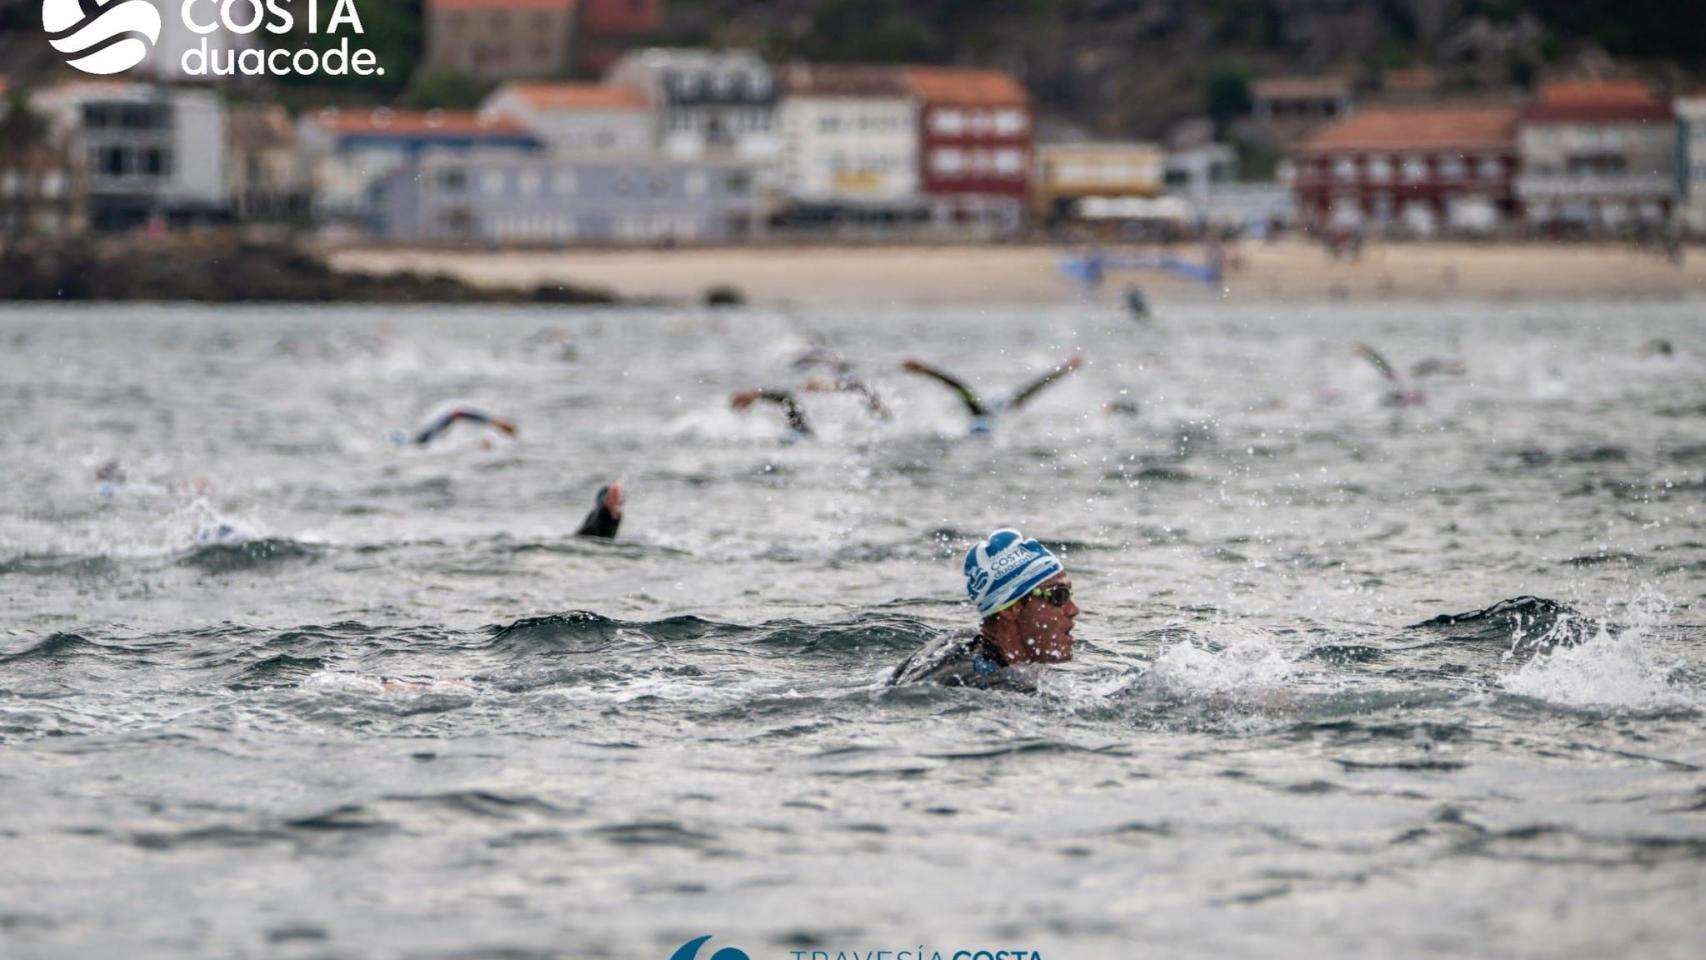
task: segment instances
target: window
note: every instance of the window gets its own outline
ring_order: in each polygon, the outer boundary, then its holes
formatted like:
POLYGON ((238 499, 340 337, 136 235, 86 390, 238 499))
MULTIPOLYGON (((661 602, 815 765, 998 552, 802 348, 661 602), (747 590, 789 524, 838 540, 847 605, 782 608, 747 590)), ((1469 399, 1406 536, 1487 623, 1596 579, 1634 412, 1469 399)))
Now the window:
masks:
POLYGON ((1500 158, 1493 156, 1481 157, 1477 164, 1477 174, 1480 178, 1490 180, 1498 179, 1503 174, 1503 164, 1500 158))
POLYGON ((566 196, 573 195, 577 188, 577 179, 574 171, 560 170, 553 175, 553 193, 558 196, 566 196))
POLYGON ((1439 177, 1444 180, 1459 180, 1464 178, 1466 171, 1466 164, 1461 156, 1449 155, 1439 159, 1439 177))
POLYGON ((1367 176, 1370 181, 1378 183, 1388 182, 1392 179, 1393 167, 1391 160, 1386 157, 1377 156, 1369 158, 1367 162, 1367 176))
POLYGON ((1335 160, 1333 166, 1333 174, 1336 179, 1350 181, 1357 179, 1358 171, 1354 158, 1342 157, 1335 160))
POLYGON ((695 197, 701 196, 706 192, 708 185, 708 178, 704 171, 696 171, 689 172, 685 179, 685 194, 695 197))
POLYGON ((736 195, 745 195, 750 187, 750 178, 745 172, 734 172, 727 175, 725 186, 729 194, 736 195))
POLYGON ((1021 151, 1014 149, 1004 149, 996 152, 994 159, 994 168, 997 173, 1010 176, 1022 173, 1024 169, 1024 158, 1021 151))
POLYGON ((535 171, 522 171, 517 178, 517 189, 522 197, 535 197, 542 189, 542 177, 540 173, 535 171))
POLYGON ((103 129, 114 124, 111 112, 106 104, 91 103, 83 106, 83 123, 86 128, 93 129, 103 129))
POLYGON ((160 111, 146 104, 126 104, 119 109, 120 125, 127 129, 138 130, 144 130, 162 128, 166 126, 162 118, 157 115, 160 111))
POLYGON ((121 176, 131 171, 131 157, 129 151, 120 147, 105 147, 91 149, 90 164, 98 174, 110 176, 121 176))
POLYGON ((443 192, 450 193, 459 193, 465 190, 467 186, 467 175, 465 170, 461 168, 449 168, 440 172, 438 179, 438 185, 443 192))
POLYGON ((833 115, 824 115, 819 118, 819 131, 823 133, 831 133, 836 132, 839 128, 839 118, 833 115))
POLYGON ((154 147, 142 149, 140 157, 140 172, 152 176, 169 176, 171 172, 171 153, 164 148, 154 147))
POLYGON ((931 170, 939 175, 950 176, 959 174, 966 167, 966 158, 960 150, 948 148, 940 148, 933 151, 931 157, 931 170))
POLYGON ((1005 109, 996 114, 995 123, 995 132, 1000 135, 1009 136, 1021 135, 1025 130, 1027 125, 1024 111, 1016 109, 1005 109))
POLYGON ((1402 176, 1404 181, 1408 183, 1419 183, 1428 179, 1429 171, 1426 159, 1420 156, 1411 156, 1405 158, 1402 165, 1402 176))
POLYGON ((937 110, 932 113, 931 124, 932 130, 938 134, 954 136, 962 134, 965 128, 965 119, 963 114, 956 110, 937 110))
POLYGON ((493 196, 503 194, 505 186, 505 175, 500 171, 493 170, 486 173, 483 179, 483 189, 486 194, 493 196))

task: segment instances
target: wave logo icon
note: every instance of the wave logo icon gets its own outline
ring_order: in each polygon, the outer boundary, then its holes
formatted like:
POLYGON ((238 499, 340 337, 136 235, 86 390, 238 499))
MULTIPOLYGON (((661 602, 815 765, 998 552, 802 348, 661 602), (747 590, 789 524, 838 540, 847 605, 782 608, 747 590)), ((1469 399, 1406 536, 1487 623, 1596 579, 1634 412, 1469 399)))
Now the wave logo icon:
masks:
MULTIPOLYGON (((689 941, 676 950, 669 960, 697 960, 697 955, 700 948, 705 942, 711 939, 710 935, 704 935, 689 941)), ((709 956, 709 960, 751 960, 745 952, 735 947, 722 947, 709 956)))
POLYGON ((44 0, 42 10, 43 25, 55 50, 72 57, 67 64, 89 74, 110 75, 132 68, 143 61, 159 38, 162 22, 158 10, 147 0, 44 0))

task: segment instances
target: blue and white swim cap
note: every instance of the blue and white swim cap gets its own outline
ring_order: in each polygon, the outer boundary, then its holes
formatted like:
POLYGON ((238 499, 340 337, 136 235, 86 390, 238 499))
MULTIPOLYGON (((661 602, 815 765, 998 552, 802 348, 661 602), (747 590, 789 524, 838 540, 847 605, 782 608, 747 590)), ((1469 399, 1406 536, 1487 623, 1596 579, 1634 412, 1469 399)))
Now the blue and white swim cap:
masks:
POLYGON ((999 529, 967 552, 964 565, 968 596, 984 618, 993 615, 1022 599, 1038 586, 1064 570, 1062 563, 1035 539, 1026 539, 1015 529, 999 529))

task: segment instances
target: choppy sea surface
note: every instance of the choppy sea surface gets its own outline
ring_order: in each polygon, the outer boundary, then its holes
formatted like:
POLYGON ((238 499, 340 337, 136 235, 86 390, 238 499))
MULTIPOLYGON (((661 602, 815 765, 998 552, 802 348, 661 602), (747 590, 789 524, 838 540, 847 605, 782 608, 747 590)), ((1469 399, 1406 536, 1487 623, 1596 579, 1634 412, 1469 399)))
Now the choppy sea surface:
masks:
POLYGON ((699 935, 760 960, 808 952, 1023 950, 1057 958, 1292 956, 1699 957, 1706 895, 1706 340, 1698 305, 1174 307, 1141 326, 1110 305, 1042 309, 898 309, 833 312, 141 306, 0 308, 0 947, 4 957, 665 957, 699 935), (1064 556, 1082 607, 1076 661, 1050 673, 1038 695, 881 686, 894 663, 940 632, 972 625, 958 569, 967 544, 1003 524, 1041 538, 1064 556), (793 365, 811 347, 839 353, 893 408, 881 424, 850 395, 805 395, 819 439, 784 446, 776 409, 729 410, 729 391, 825 375, 793 365), (993 396, 1076 352, 1090 363, 977 440, 947 390, 897 370, 906 355, 942 364, 993 396), (430 449, 398 449, 385 436, 458 399, 519 421, 513 442, 464 424, 430 449), (625 477, 629 510, 615 543, 572 537, 600 483, 625 477), (1390 386, 1351 346, 1375 345, 1426 403, 1384 406, 1390 386))

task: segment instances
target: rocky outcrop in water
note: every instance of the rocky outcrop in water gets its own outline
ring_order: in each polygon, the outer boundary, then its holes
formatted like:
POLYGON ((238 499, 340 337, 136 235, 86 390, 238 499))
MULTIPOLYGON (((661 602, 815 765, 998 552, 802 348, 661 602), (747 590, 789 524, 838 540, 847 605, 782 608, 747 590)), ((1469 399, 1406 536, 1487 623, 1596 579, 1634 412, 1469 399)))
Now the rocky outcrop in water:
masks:
POLYGON ((0 300, 263 302, 300 302, 553 303, 576 304, 615 303, 618 298, 606 291, 553 283, 530 289, 476 286, 446 274, 425 275, 413 273, 372 274, 334 270, 315 254, 288 243, 243 241, 227 237, 206 236, 191 238, 79 238, 19 243, 0 251, 0 300))

